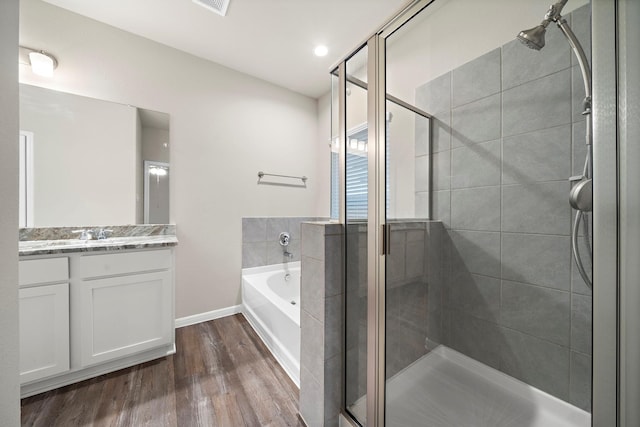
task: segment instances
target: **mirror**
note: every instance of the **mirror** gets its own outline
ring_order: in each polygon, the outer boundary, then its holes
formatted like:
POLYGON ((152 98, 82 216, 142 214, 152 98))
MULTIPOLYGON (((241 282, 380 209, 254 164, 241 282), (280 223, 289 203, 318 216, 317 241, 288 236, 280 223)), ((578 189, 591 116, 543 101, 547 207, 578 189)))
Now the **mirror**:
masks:
POLYGON ((20 83, 20 180, 21 184, 20 227, 56 227, 90 225, 109 225, 169 222, 169 115, 135 107, 56 91, 20 83))

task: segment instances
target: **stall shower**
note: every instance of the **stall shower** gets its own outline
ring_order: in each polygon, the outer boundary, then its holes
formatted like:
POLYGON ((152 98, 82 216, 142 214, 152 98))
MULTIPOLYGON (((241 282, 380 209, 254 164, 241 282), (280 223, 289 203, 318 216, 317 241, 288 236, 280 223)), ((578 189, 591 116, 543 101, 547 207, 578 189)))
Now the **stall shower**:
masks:
POLYGON ((517 33, 539 14, 534 2, 520 1, 509 13, 528 8, 523 19, 486 25, 496 11, 486 5, 450 0, 446 2, 419 1, 346 59, 334 73, 334 107, 342 126, 334 125, 333 136, 348 136, 367 128, 369 152, 359 152, 343 144, 346 179, 344 216, 346 249, 345 409, 361 425, 428 426, 587 426, 591 423, 592 319, 591 181, 593 176, 591 145, 590 3, 562 0, 550 7, 540 26, 517 33), (353 190, 358 180, 358 196, 367 195, 365 208, 353 190), (550 23, 556 23, 560 31, 546 31, 550 23), (457 23, 457 33, 449 32, 452 21, 457 23))

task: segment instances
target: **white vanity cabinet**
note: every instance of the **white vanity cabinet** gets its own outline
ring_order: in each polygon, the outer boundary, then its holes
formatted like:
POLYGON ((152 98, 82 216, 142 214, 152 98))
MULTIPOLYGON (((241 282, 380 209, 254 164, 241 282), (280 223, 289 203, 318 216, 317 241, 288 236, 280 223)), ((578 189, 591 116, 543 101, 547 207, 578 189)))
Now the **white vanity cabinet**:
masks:
POLYGON ((19 261, 19 326, 20 348, 20 383, 26 383, 65 372, 70 369, 69 328, 69 274, 67 257, 19 261))
POLYGON ((74 279, 72 286, 72 312, 77 313, 74 323, 74 336, 78 336, 78 349, 81 367, 86 367, 149 350, 160 346, 172 344, 174 335, 172 257, 170 250, 154 250, 148 251, 99 255, 82 255, 72 262, 72 275, 74 279))
POLYGON ((54 254, 23 256, 20 260, 20 318, 21 396, 25 397, 149 361, 175 353, 174 306, 174 251, 172 247, 161 246, 121 250, 82 250, 66 252, 64 257, 54 254))

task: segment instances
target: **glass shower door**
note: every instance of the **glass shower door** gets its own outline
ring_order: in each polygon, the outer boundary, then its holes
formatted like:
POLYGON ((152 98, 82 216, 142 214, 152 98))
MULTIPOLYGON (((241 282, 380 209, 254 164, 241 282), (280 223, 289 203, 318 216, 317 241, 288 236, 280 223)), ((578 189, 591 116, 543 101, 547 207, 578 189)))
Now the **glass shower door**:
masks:
MULTIPOLYGON (((580 173, 585 156, 584 88, 578 63, 560 29, 549 24, 544 50, 534 52, 515 39, 519 30, 536 25, 546 10, 530 11, 530 16, 486 28, 492 14, 487 3, 454 1, 429 3, 409 20, 380 33, 384 41, 387 124, 384 169, 388 246, 384 261, 385 335, 385 426, 589 426, 591 417, 591 289, 583 282, 571 256, 572 211, 569 203, 570 177, 580 173), (390 98, 405 101, 413 111, 390 102, 390 98), (424 119, 415 110, 423 110, 431 119, 424 119)), ((570 1, 562 14, 585 46, 589 46, 590 5, 570 1)), ((580 235, 581 253, 588 253, 588 236, 580 235)), ((508 15, 519 16, 514 8, 508 15)))
MULTIPOLYGON (((442 341, 442 311, 439 303, 443 293, 441 262, 444 227, 441 222, 429 220, 430 146, 430 116, 412 106, 387 100, 386 105, 385 182, 386 226, 388 230, 388 247, 385 263, 385 335, 386 425, 410 425, 418 421, 408 417, 411 412, 406 409, 415 398, 416 387, 424 369, 422 360, 442 341)), ((434 408, 429 408, 423 401, 420 405, 425 413, 432 413, 434 408)))

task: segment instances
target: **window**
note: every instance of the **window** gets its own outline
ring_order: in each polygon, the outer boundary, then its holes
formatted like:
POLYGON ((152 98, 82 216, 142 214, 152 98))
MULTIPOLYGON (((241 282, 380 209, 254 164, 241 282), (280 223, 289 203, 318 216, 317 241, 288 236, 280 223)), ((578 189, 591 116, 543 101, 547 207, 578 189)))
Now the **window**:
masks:
MULTIPOLYGON (((346 198, 347 208, 346 217, 350 220, 366 220, 368 211, 368 129, 366 123, 348 132, 346 179, 346 198)), ((339 147, 334 137, 332 144, 331 161, 331 206, 330 211, 331 219, 339 219, 339 193, 340 189, 339 172, 339 147)), ((390 186, 389 173, 389 120, 387 120, 386 162, 387 176, 386 182, 387 196, 386 205, 389 209, 389 190, 390 186)))

